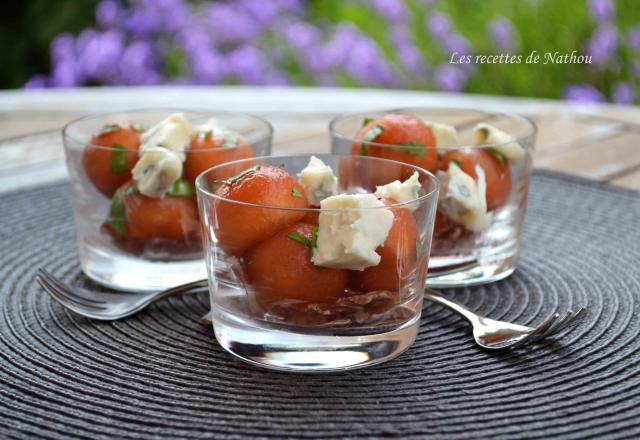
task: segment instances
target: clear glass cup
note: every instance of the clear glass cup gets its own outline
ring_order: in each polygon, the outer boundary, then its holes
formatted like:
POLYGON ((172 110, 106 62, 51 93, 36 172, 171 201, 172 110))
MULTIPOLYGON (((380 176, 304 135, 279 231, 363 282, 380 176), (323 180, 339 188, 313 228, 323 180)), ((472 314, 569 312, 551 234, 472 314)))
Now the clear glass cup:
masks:
MULTIPOLYGON (((477 166, 481 167, 485 176, 486 214, 481 222, 464 224, 451 218, 451 205, 443 201, 447 194, 447 186, 442 185, 429 266, 428 286, 433 287, 453 287, 483 284, 503 279, 515 270, 519 252, 531 172, 532 154, 537 130, 535 124, 527 118, 513 114, 491 113, 474 110, 427 108, 407 108, 393 110, 344 115, 334 118, 330 124, 332 153, 382 157, 422 166, 442 178, 446 175, 452 162, 461 165, 463 170, 478 182, 477 166), (366 142, 366 131, 375 124, 376 119, 389 114, 413 115, 424 121, 443 123, 456 128, 458 143, 450 142, 443 136, 441 145, 431 146, 418 145, 411 142, 393 143, 366 142), (473 127, 480 123, 488 124, 507 134, 511 140, 491 143, 477 143, 473 127), (517 143, 523 150, 519 160, 508 160, 494 153, 512 143, 517 143)), ((401 133, 396 139, 403 138, 401 133)))
POLYGON ((364 208, 335 208, 329 210, 288 204, 272 206, 264 203, 264 193, 292 204, 295 196, 305 196, 293 183, 312 156, 300 155, 238 161, 212 168, 198 177, 196 184, 208 267, 213 326, 217 340, 227 351, 248 362, 275 369, 309 371, 338 370, 362 367, 392 359, 412 345, 418 331, 437 200, 438 180, 425 170, 397 162, 368 157, 325 155, 316 155, 331 168, 338 179, 338 194, 350 194, 376 191, 374 183, 379 167, 389 168, 408 176, 417 173, 420 182, 418 199, 404 202, 386 201, 387 205, 364 208), (375 249, 381 256, 380 263, 364 270, 319 267, 310 261, 318 245, 334 238, 316 227, 325 220, 340 215, 361 216, 374 225, 382 217, 394 219, 383 245, 375 249), (249 183, 259 182, 258 174, 267 172, 261 167, 279 167, 291 176, 277 183, 249 183), (238 178, 225 179, 249 169, 238 178))
MULTIPOLYGON (((70 181, 81 268, 88 277, 110 288, 131 291, 149 291, 162 289, 206 277, 194 184, 196 175, 212 166, 241 158, 270 154, 273 130, 269 122, 254 116, 234 113, 195 111, 175 109, 150 109, 89 115, 66 124, 62 132, 70 181), (178 188, 180 196, 165 195, 160 198, 148 198, 127 189, 131 178, 131 170, 139 157, 136 150, 123 149, 122 144, 115 142, 110 146, 91 144, 93 136, 102 132, 104 136, 110 136, 110 127, 131 125, 131 130, 140 132, 176 112, 182 112, 190 123, 197 126, 214 117, 222 127, 236 131, 243 141, 237 141, 234 146, 208 148, 208 144, 196 144, 200 147, 187 149, 182 178, 189 183, 178 188)), ((109 138, 101 138, 102 143, 110 144, 109 138)))

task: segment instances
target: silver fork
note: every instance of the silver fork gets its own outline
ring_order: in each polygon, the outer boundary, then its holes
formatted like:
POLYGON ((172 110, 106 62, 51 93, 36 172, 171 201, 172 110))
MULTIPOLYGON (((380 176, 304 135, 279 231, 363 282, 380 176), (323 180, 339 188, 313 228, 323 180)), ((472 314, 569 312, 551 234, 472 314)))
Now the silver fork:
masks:
POLYGON ((171 296, 179 295, 196 288, 208 286, 207 279, 200 280, 178 286, 158 292, 142 293, 127 293, 123 292, 113 293, 101 291, 94 291, 65 283, 43 268, 39 268, 36 275, 36 281, 45 292, 65 307, 81 315, 98 320, 117 320, 135 314, 153 302, 171 296))
POLYGON ((468 320, 472 325, 475 342, 483 348, 491 350, 514 348, 523 344, 539 340, 557 334, 578 322, 578 318, 583 314, 584 309, 580 307, 576 311, 568 310, 561 319, 558 312, 551 313, 539 326, 531 327, 490 319, 475 313, 460 304, 433 291, 426 289, 424 298, 441 305, 459 314, 468 320))
MULTIPOLYGON (((143 294, 137 293, 133 294, 121 293, 98 292, 66 284, 41 267, 37 272, 36 280, 43 290, 65 307, 79 314, 90 318, 102 320, 117 320, 136 313, 155 301, 169 296, 178 295, 193 289, 207 286, 207 279, 195 281, 158 292, 143 294)), ((474 338, 477 344, 486 349, 501 349, 512 348, 525 343, 544 338, 558 333, 572 323, 577 322, 576 318, 582 313, 582 307, 574 312, 569 310, 561 320, 558 313, 553 313, 537 327, 528 327, 501 321, 492 320, 478 315, 452 300, 446 298, 431 290, 425 290, 425 298, 442 305, 463 316, 472 323, 474 338)), ((202 319, 210 319, 209 314, 202 319)))

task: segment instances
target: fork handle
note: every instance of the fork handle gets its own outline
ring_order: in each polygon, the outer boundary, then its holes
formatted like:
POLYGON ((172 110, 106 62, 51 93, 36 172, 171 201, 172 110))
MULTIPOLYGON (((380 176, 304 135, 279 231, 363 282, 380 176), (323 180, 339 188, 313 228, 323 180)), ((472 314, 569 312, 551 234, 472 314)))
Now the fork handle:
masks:
POLYGON ((478 323, 481 317, 468 309, 462 305, 455 301, 444 297, 437 292, 429 289, 425 289, 424 296, 427 300, 434 302, 447 308, 457 313, 467 319, 470 323, 474 324, 478 323))
POLYGON ((159 293, 153 297, 153 301, 155 301, 169 296, 178 295, 197 288, 202 287, 206 287, 208 284, 208 279, 202 279, 198 280, 173 287, 165 290, 159 293))

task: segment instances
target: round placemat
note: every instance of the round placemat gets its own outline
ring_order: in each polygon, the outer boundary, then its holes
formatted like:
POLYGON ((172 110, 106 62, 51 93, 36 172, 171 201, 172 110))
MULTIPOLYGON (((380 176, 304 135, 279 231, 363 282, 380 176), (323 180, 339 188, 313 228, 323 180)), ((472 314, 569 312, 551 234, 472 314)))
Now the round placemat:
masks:
POLYGON ((640 263, 640 194, 555 174, 537 173, 532 182, 520 268, 509 279, 486 286, 452 290, 446 292, 475 310, 498 319, 534 325, 555 309, 585 306, 588 310, 582 322, 561 337, 511 352, 488 352, 474 346, 468 324, 435 304, 425 303, 420 335, 409 351, 390 363, 345 373, 312 375, 288 374, 261 370, 235 360, 217 345, 211 329, 198 320, 208 310, 208 295, 196 294, 165 300, 128 319, 110 323, 87 320, 65 310, 34 286, 35 270, 41 265, 68 279, 79 279, 73 221, 65 184, 0 196, 0 304, 0 435, 9 438, 208 438, 212 437, 315 438, 401 437, 406 438, 638 438, 640 434, 640 263))

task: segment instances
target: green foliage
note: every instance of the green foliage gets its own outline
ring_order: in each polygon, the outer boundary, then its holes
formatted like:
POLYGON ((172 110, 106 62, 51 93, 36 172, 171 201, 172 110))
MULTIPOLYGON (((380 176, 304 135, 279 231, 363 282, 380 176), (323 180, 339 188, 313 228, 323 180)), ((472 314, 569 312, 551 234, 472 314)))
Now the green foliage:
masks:
POLYGON ((54 37, 63 32, 69 32, 76 33, 94 24, 94 11, 98 0, 30 0, 5 2, 0 15, 0 49, 2 53, 2 69, 0 69, 0 88, 10 88, 21 87, 33 74, 41 72, 48 72, 50 67, 49 56, 49 46, 54 37))

